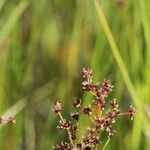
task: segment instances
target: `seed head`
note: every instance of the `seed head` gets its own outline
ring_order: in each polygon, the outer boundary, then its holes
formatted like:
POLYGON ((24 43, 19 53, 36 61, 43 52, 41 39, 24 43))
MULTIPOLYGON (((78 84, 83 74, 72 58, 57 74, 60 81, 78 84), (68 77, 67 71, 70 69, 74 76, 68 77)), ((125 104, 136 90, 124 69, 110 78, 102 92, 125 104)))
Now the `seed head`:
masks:
POLYGON ((91 85, 93 84, 88 81, 83 81, 82 85, 82 89, 85 91, 92 91, 93 86, 91 85))
POLYGON ((53 149, 55 150, 71 150, 71 148, 67 142, 62 142, 53 149))
POLYGON ((71 123, 66 121, 66 119, 62 120, 59 121, 60 125, 57 127, 62 129, 66 129, 70 128, 71 123))
POLYGON ((14 117, 10 117, 6 120, 7 122, 7 124, 15 124, 17 122, 12 118, 14 117))
POLYGON ((62 106, 61 102, 57 102, 59 101, 55 102, 54 108, 54 112, 57 113, 61 112, 62 108, 62 106))
POLYGON ((81 99, 80 98, 76 98, 75 96, 73 105, 76 109, 77 108, 81 107, 81 99))
POLYGON ((91 115, 92 111, 90 108, 91 107, 84 107, 83 109, 83 113, 87 115, 91 115))
POLYGON ((87 69, 83 68, 82 74, 83 78, 89 79, 90 78, 93 76, 93 71, 91 69, 87 69))
POLYGON ((135 118, 136 111, 135 106, 134 108, 131 104, 130 107, 130 108, 128 112, 129 114, 130 119, 133 120, 134 116, 135 118))
POLYGON ((72 112, 74 113, 70 113, 72 118, 73 119, 77 121, 79 120, 79 113, 77 112, 72 112))

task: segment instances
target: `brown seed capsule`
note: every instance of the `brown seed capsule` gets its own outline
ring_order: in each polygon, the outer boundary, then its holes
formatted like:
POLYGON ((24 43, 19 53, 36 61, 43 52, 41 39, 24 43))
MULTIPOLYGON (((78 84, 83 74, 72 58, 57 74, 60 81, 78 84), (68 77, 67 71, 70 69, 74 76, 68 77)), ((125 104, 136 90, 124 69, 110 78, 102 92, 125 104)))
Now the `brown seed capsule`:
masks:
POLYGON ((54 108, 54 112, 57 113, 61 112, 62 108, 62 106, 61 102, 57 102, 59 101, 55 102, 54 108))
POLYGON ((91 69, 87 69, 83 68, 82 74, 83 78, 89 79, 90 78, 93 76, 93 71, 91 69))
POLYGON ((136 109, 131 105, 130 104, 130 108, 128 112, 129 114, 130 119, 133 120, 134 116, 135 118, 136 109))
POLYGON ((92 111, 89 107, 84 107, 83 109, 83 113, 87 115, 91 115, 92 111))
POLYGON ((70 127, 71 123, 66 121, 66 119, 62 120, 59 121, 60 125, 57 127, 63 129, 68 129, 70 127))
POLYGON ((76 109, 77 108, 81 107, 81 99, 79 98, 74 98, 74 102, 73 105, 76 109))
POLYGON ((8 124, 15 124, 17 122, 11 117, 10 117, 6 120, 8 124))

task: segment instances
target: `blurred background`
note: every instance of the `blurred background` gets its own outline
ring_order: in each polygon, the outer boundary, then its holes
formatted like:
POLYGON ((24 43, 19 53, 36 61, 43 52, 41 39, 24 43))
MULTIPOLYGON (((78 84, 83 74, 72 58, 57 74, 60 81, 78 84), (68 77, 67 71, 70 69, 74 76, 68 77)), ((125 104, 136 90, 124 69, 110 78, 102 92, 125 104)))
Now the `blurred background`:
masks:
MULTIPOLYGON (((137 115, 134 121, 130 121, 127 117, 118 120, 115 128, 117 132, 106 149, 113 150, 150 150, 150 0, 100 0, 100 2, 112 33, 119 49, 122 61, 125 65, 125 72, 121 73, 122 64, 116 63, 118 58, 113 56, 114 54, 110 46, 98 16, 92 0, 21 0, 0 0, 0 115, 15 115, 16 124, 12 126, 5 126, 0 129, 0 150, 51 150, 52 146, 60 142, 61 140, 66 139, 66 133, 56 128, 58 120, 57 116, 52 112, 54 101, 61 99, 63 106, 63 113, 67 115, 72 108, 72 104, 74 96, 83 98, 85 104, 90 104, 90 97, 82 92, 81 87, 82 80, 81 73, 83 67, 89 67, 93 69, 95 75, 94 77, 95 81, 100 81, 105 78, 110 79, 115 87, 113 92, 109 98, 116 97, 122 109, 126 110, 131 103, 137 107, 137 115), (126 76, 129 77, 129 85, 126 76)), ((83 130, 86 126, 82 126, 83 130)))

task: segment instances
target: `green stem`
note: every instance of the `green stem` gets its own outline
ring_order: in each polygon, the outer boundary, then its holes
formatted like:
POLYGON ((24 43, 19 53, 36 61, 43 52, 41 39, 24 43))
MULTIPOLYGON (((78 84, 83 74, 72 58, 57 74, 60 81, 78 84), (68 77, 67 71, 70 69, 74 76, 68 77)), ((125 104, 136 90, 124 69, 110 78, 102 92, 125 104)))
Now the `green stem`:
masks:
POLYGON ((110 140, 110 139, 109 137, 105 144, 102 150, 106 150, 105 149, 108 144, 110 140))
MULTIPOLYGON (((71 137, 71 134, 69 128, 65 129, 67 130, 68 135, 71 145, 73 145, 73 141, 71 137)), ((61 120, 64 121, 63 117, 60 112, 58 114, 61 120)))
POLYGON ((141 119, 144 120, 149 126, 149 123, 145 115, 144 114, 139 98, 135 90, 132 82, 129 76, 128 72, 124 63, 121 55, 120 54, 119 50, 112 34, 106 19, 104 13, 98 0, 93 0, 94 4, 95 7, 98 14, 99 19, 106 35, 107 39, 109 43, 115 59, 117 63, 120 70, 122 76, 124 80, 128 90, 134 102, 136 107, 139 110, 136 112, 141 112, 138 114, 141 119))

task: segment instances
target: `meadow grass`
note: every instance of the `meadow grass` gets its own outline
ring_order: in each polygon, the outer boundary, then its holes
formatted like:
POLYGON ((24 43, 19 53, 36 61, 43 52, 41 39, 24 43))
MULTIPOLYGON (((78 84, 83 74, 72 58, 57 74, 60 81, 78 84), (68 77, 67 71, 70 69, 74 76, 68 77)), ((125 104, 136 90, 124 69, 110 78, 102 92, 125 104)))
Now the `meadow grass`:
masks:
MULTIPOLYGON (((116 97, 124 111, 130 103, 134 103, 137 109, 137 116, 131 124, 126 118, 118 120, 117 132, 108 145, 108 149, 116 149, 123 150, 130 149, 136 150, 140 149, 144 150, 148 150, 150 146, 149 140, 150 136, 150 117, 148 117, 150 106, 150 17, 150 0, 125 0, 125 5, 119 5, 116 0, 111 1, 83 0, 49 0, 42 0, 22 1, 14 0, 10 1, 6 0, 1 0, 0 3, 0 94, 0 114, 10 114, 15 115, 16 125, 11 127, 6 126, 0 129, 0 149, 7 150, 17 150, 21 149, 36 150, 51 149, 51 146, 57 143, 66 137, 65 133, 56 129, 56 124, 57 120, 52 111, 53 103, 55 99, 61 99, 65 108, 65 113, 72 109, 71 106, 74 96, 84 97, 84 103, 88 105, 91 97, 88 94, 82 95, 80 81, 81 72, 83 67, 91 67, 96 75, 94 80, 111 79, 116 88, 109 98, 116 97)), ((85 123, 84 117, 80 125, 85 123)), ((85 126, 83 126, 83 134, 85 126)))

